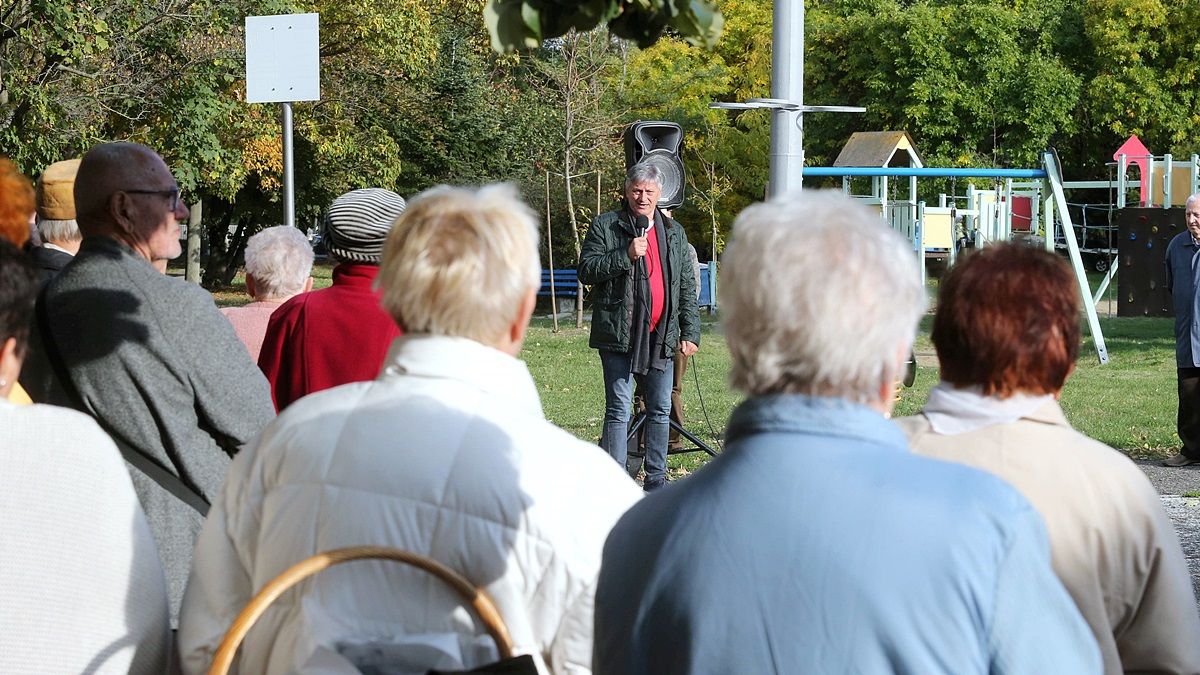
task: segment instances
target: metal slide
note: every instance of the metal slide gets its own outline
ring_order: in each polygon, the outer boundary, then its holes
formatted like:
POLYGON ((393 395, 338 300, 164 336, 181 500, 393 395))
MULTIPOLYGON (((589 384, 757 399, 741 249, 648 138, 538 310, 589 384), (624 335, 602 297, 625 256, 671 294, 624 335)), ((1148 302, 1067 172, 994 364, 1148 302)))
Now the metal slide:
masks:
MULTIPOLYGON (((1070 214, 1064 194, 1060 170, 1052 152, 1043 152, 1043 164, 1046 174, 1045 179, 1059 215, 1064 239, 1067 245, 1070 260, 1076 276, 1088 323, 1100 364, 1108 364, 1108 355, 1102 331, 1098 319, 1095 300, 1090 289, 1078 244, 1076 240, 1070 214)), ((1047 217, 1047 238, 1052 239, 1053 221, 1047 217)))

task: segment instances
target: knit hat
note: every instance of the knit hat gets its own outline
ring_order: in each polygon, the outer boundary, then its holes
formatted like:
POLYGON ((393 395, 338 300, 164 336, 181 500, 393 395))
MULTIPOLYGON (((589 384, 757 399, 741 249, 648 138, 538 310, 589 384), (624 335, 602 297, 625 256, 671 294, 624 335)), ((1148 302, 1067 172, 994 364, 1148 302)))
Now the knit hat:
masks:
POLYGON ((325 215, 325 226, 327 245, 330 254, 339 261, 379 264, 383 244, 393 224, 406 208, 406 201, 394 192, 379 188, 368 188, 348 192, 335 199, 325 215))
POLYGON ((81 161, 79 158, 54 163, 46 168, 37 182, 36 191, 36 210, 39 217, 46 220, 72 220, 76 218, 76 212, 73 192, 75 180, 81 161))

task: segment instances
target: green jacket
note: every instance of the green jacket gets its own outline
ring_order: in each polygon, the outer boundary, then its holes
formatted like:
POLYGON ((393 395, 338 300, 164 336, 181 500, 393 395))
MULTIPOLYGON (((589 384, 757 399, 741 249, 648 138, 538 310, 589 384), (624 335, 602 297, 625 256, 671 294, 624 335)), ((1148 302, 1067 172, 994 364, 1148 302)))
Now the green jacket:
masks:
MULTIPOLYGON (((593 310, 589 345, 593 348, 622 353, 629 351, 633 312, 633 264, 628 255, 628 248, 636 233, 628 210, 601 213, 592 223, 582 245, 578 275, 581 282, 592 286, 590 300, 593 310)), ((670 357, 681 340, 700 345, 700 325, 696 297, 695 278, 686 236, 680 224, 663 215, 668 256, 666 261, 667 295, 663 316, 667 327, 664 342, 670 357)))

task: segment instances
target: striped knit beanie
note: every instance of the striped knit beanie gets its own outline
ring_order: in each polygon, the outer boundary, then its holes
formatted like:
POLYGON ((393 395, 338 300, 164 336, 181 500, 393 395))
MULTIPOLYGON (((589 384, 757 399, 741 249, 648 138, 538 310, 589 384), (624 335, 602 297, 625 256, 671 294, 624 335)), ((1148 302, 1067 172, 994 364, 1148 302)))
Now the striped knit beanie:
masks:
POLYGON ((328 251, 338 261, 379 264, 383 244, 393 224, 406 208, 406 201, 396 193, 380 188, 369 188, 351 191, 340 196, 332 204, 325 215, 325 227, 328 251))

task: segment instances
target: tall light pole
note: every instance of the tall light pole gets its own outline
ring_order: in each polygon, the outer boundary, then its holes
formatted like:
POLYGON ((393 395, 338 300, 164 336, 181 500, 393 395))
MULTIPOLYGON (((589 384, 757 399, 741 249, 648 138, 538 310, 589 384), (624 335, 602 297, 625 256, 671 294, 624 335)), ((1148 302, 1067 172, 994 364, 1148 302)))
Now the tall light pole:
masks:
MULTIPOLYGON (((773 14, 773 47, 771 81, 771 97, 776 101, 803 106, 804 72, 804 0, 775 0, 773 14)), ((772 113, 768 195, 773 196, 801 186, 804 159, 803 142, 803 115, 800 108, 789 108, 774 109, 772 113)))
POLYGON ((775 0, 773 10, 773 37, 771 98, 752 98, 743 103, 712 103, 709 107, 734 110, 767 109, 772 113, 769 178, 767 193, 768 198, 801 189, 804 157, 803 148, 803 114, 807 112, 865 112, 865 108, 854 106, 808 106, 803 103, 804 58, 804 13, 803 0, 775 0))

